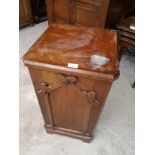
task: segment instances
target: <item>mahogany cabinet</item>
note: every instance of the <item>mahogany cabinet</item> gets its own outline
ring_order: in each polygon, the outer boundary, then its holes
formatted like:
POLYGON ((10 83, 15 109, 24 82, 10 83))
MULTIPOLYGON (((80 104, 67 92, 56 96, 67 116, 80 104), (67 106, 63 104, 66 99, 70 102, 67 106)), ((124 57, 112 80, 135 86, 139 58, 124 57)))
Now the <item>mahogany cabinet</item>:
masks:
POLYGON ((106 29, 82 27, 70 25, 52 24, 33 45, 23 57, 24 64, 28 67, 43 116, 47 133, 55 133, 80 139, 86 142, 90 142, 93 137, 93 131, 103 107, 113 82, 119 75, 117 55, 117 35, 116 31, 106 29))

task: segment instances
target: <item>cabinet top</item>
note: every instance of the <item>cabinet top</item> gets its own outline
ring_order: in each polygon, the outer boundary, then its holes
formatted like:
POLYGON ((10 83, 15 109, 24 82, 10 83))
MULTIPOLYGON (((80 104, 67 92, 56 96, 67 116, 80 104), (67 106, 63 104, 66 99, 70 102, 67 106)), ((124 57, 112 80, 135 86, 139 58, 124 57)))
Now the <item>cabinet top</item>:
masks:
POLYGON ((92 28, 77 26, 70 25, 52 24, 40 37, 32 46, 28 51, 23 57, 24 61, 34 62, 51 65, 64 67, 68 68, 68 67, 84 70, 102 73, 111 74, 115 74, 118 72, 117 49, 117 33, 115 30, 96 28, 92 28))

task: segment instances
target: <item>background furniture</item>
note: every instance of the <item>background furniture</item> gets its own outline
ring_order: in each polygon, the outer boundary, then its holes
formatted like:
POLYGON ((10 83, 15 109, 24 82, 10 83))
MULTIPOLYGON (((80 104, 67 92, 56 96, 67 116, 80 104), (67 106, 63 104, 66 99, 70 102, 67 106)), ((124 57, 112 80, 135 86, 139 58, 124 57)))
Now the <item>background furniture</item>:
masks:
POLYGON ((130 17, 126 19, 121 21, 119 25, 117 26, 119 38, 119 47, 120 45, 119 49, 120 49, 119 57, 121 57, 123 49, 125 48, 127 49, 126 52, 127 50, 126 54, 134 55, 135 53, 135 29, 134 31, 135 25, 135 19, 134 17, 130 17))
POLYGON ((20 16, 20 27, 30 24, 34 23, 38 23, 47 19, 47 13, 48 15, 48 20, 49 24, 53 22, 58 23, 62 23, 73 24, 96 27, 116 28, 116 27, 122 18, 123 19, 134 13, 134 0, 125 0, 127 1, 121 0, 69 0, 20 0, 19 12, 20 16))
POLYGON ((33 13, 33 18, 35 23, 38 23, 42 21, 47 20, 46 6, 45 1, 45 0, 31 0, 32 7, 33 13))
POLYGON ((19 25, 20 23, 19 27, 21 27, 32 24, 41 22, 42 21, 47 20, 46 6, 45 1, 46 0, 20 0, 19 3, 19 25))
MULTIPOLYGON (((133 56, 135 55, 135 17, 129 17, 126 19, 121 21, 119 25, 117 26, 119 38, 119 60, 121 59, 122 53, 127 54, 133 56)), ((134 89, 135 85, 135 81, 132 86, 134 89)))
POLYGON ((24 64, 28 66, 28 67, 43 115, 45 123, 45 128, 48 133, 55 133, 77 138, 89 143, 93 137, 93 132, 111 87, 113 81, 117 78, 119 74, 117 56, 117 35, 116 31, 105 29, 99 29, 69 25, 52 24, 34 44, 27 53, 23 56, 24 64))
POLYGON ((110 0, 109 3, 108 12, 107 14, 105 27, 112 28, 114 28, 115 30, 116 26, 117 25, 118 25, 120 21, 130 16, 134 15, 135 11, 135 0, 110 0))
POLYGON ((19 3, 19 27, 26 26, 24 25, 32 24, 33 23, 33 19, 32 12, 31 4, 30 0, 20 0, 19 3))
POLYGON ((103 27, 114 28, 118 24, 120 20, 124 15, 128 9, 128 7, 129 7, 133 6, 128 4, 133 4, 134 0, 125 0, 127 1, 121 0, 72 0, 46 0, 47 8, 48 19, 48 23, 51 24, 52 22, 57 23, 65 23, 70 24, 83 25, 93 27, 103 27))

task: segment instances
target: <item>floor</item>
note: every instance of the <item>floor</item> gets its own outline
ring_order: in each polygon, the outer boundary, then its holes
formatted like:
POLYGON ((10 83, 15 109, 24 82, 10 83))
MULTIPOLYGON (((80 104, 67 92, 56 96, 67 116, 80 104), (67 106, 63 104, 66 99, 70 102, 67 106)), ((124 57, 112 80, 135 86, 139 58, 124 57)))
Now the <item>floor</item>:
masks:
POLYGON ((129 56, 123 56, 120 65, 120 76, 118 80, 114 82, 107 100, 94 133, 95 136, 92 142, 88 144, 81 141, 63 136, 55 135, 57 134, 50 135, 45 132, 43 125, 44 124, 34 91, 27 68, 23 64, 21 58, 24 53, 29 49, 34 42, 41 34, 47 27, 47 22, 43 22, 34 26, 21 29, 19 33, 20 40, 19 45, 19 54, 20 58, 19 62, 20 72, 20 126, 19 125, 20 133, 20 155, 134 155, 134 143, 135 115, 134 106, 135 100, 135 91, 130 87, 134 80, 134 58, 129 56))

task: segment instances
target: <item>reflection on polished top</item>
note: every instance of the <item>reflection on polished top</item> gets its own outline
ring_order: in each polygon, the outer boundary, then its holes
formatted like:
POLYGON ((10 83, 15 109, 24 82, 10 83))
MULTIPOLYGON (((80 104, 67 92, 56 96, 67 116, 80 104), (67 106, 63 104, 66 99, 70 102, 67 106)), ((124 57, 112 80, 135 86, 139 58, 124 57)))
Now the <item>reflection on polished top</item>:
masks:
POLYGON ((59 66, 68 67, 68 64, 73 63, 73 65, 77 65, 79 69, 97 72, 103 73, 114 74, 118 73, 117 67, 118 69, 117 58, 117 35, 116 31, 107 29, 93 28, 89 28, 77 26, 70 25, 52 24, 34 44, 24 56, 23 59, 28 61, 37 62, 59 66))

